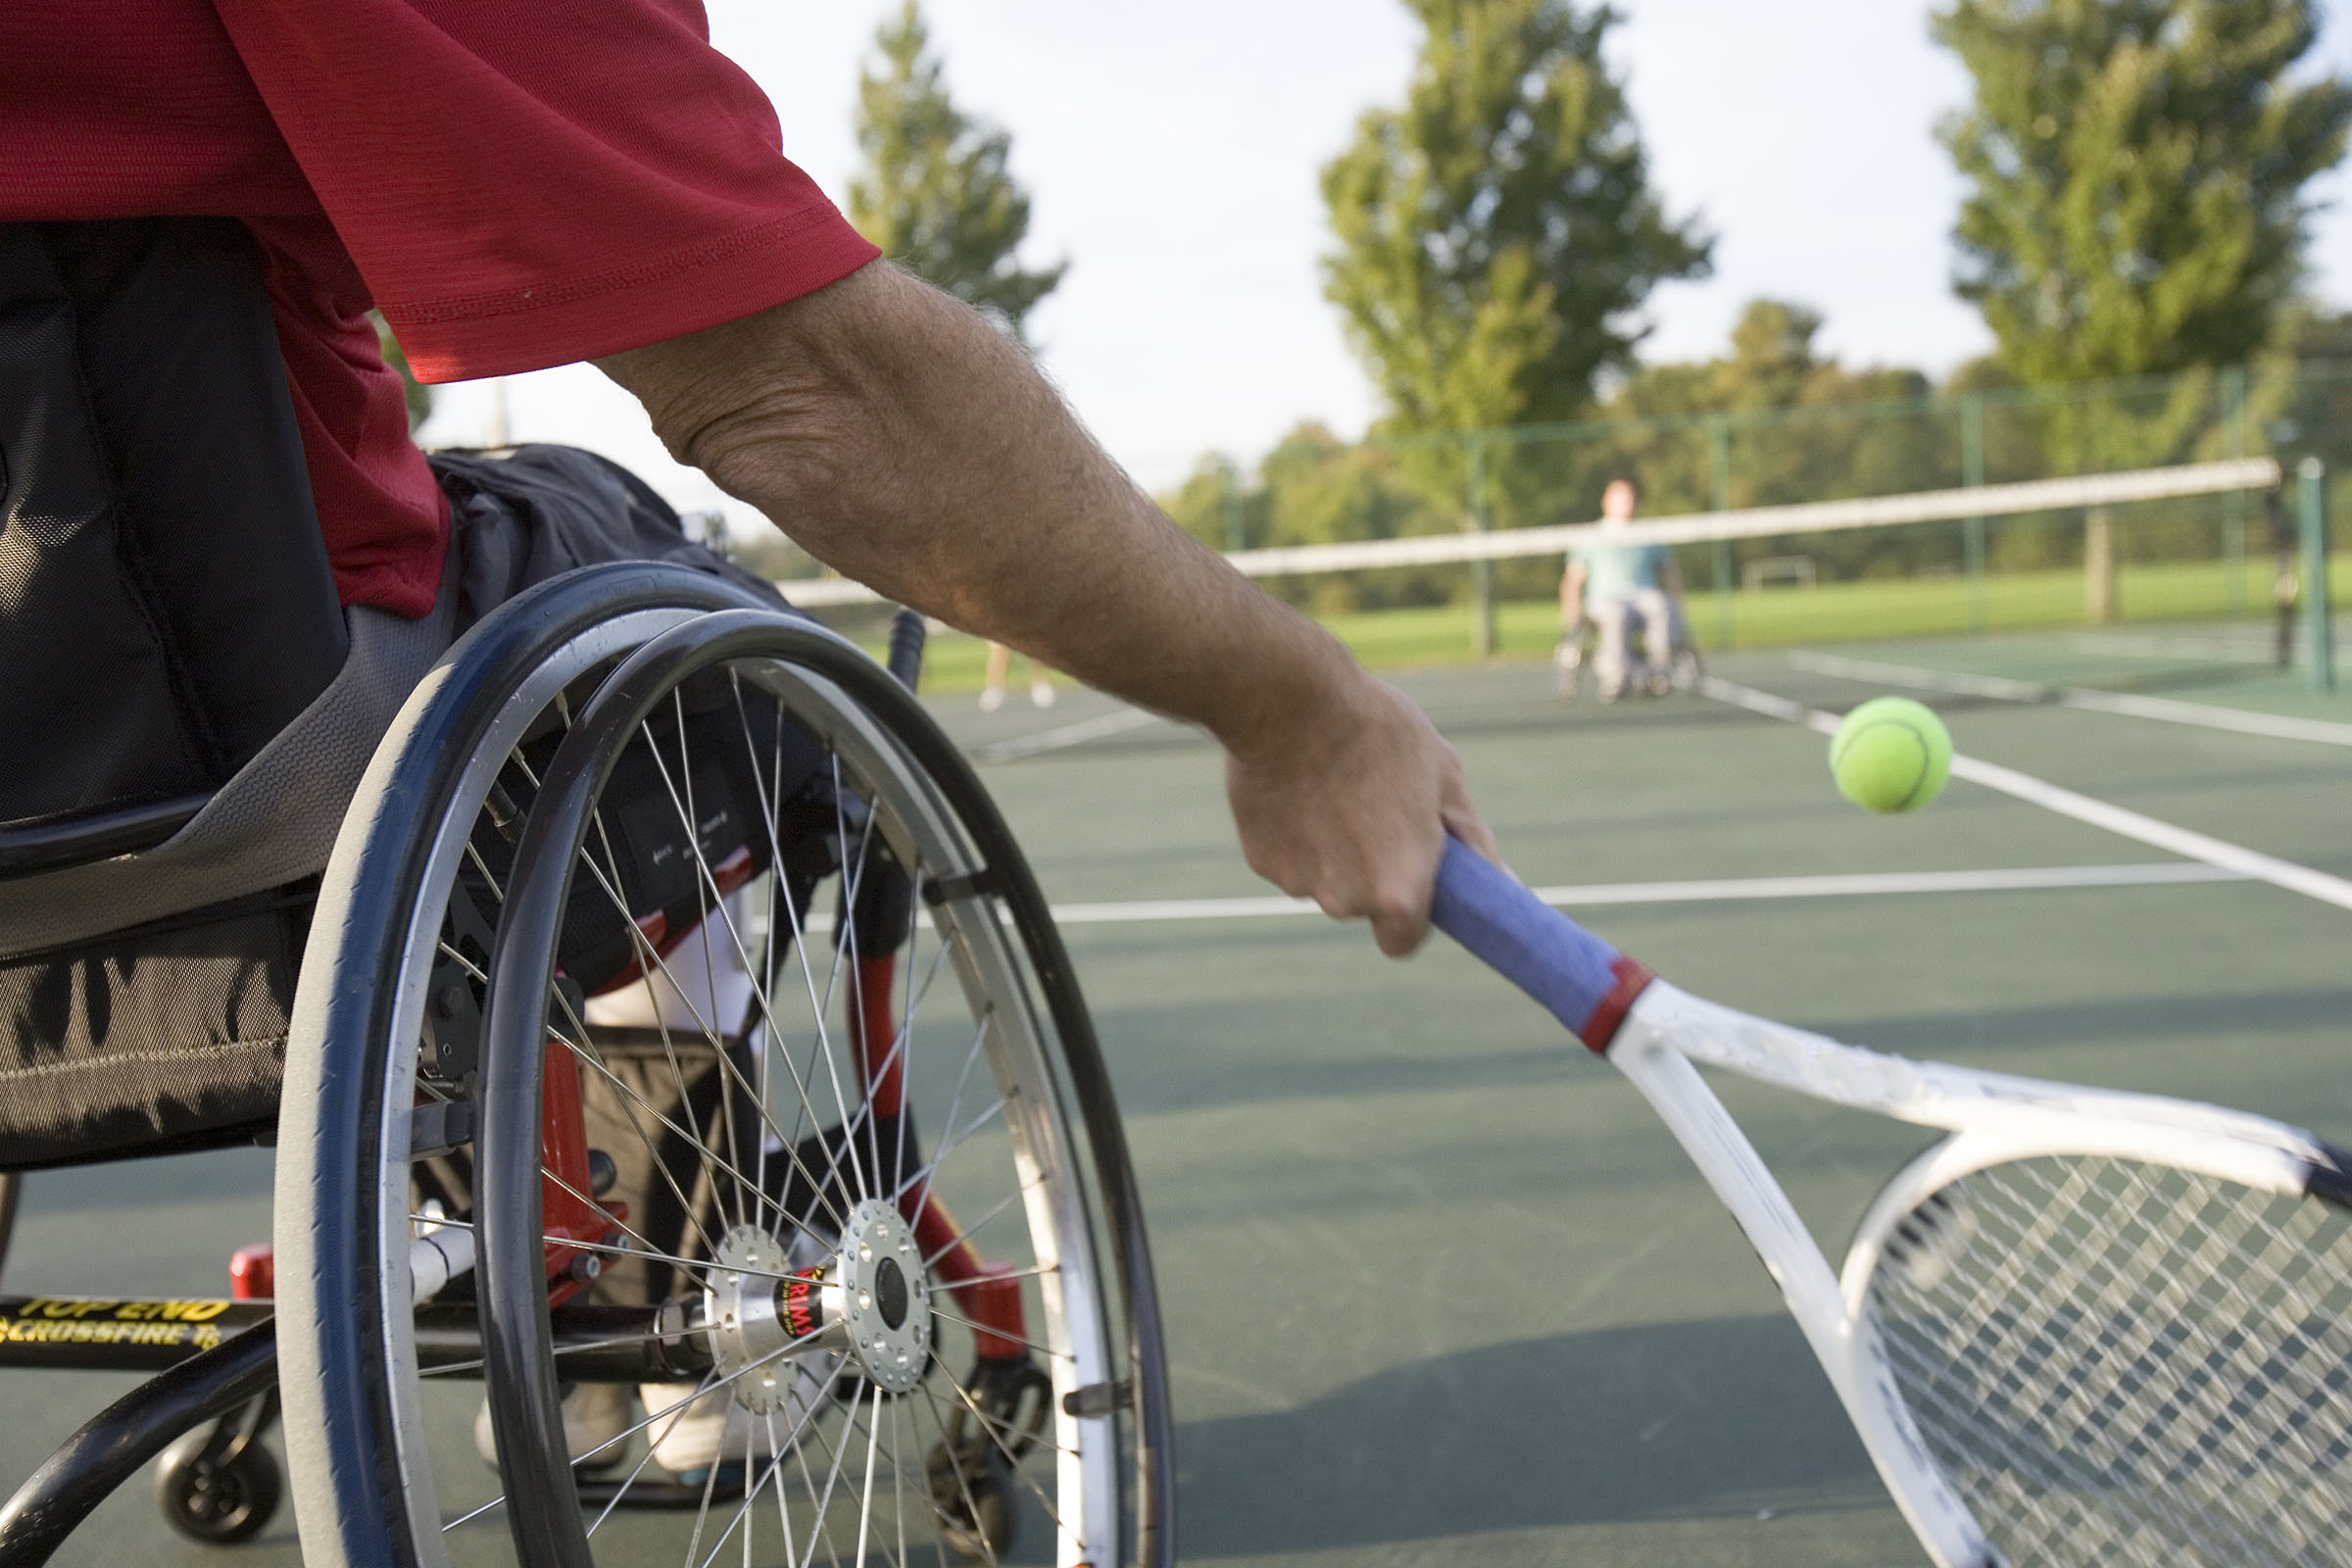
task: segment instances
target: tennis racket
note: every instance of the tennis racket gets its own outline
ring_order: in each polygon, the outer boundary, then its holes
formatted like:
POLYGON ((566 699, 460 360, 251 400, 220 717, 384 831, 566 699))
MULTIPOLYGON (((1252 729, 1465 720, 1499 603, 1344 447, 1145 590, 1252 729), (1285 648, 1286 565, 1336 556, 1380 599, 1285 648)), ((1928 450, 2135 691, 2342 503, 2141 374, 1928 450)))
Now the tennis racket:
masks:
POLYGON ((1750 1016, 1681 992, 1541 902, 1505 872, 1449 839, 1433 905, 1433 922, 1532 996, 1634 1082, 1699 1168, 1774 1277, 1894 1500, 1931 1557, 1944 1568, 2001 1564, 2297 1565, 2352 1563, 2352 1159, 2306 1132, 2253 1115, 2160 1097, 2086 1089, 1884 1055, 1750 1016), (1830 1102, 1948 1131, 1880 1192, 1837 1276, 1770 1173, 1695 1068, 1719 1068, 1830 1102))

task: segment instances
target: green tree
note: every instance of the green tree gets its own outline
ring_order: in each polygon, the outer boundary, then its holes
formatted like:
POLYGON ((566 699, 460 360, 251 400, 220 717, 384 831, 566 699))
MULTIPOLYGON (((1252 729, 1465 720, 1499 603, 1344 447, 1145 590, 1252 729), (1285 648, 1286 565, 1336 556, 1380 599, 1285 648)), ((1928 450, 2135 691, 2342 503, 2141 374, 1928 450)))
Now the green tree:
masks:
MULTIPOLYGON (((1244 481, 1221 455, 1206 454, 1180 485, 1156 499, 1173 519, 1212 548, 1224 549, 1237 521, 1246 547, 1261 548, 1383 539, 1449 530, 1456 523, 1451 512, 1438 508, 1400 470, 1396 454, 1378 446, 1345 442, 1318 421, 1298 423, 1264 457, 1254 475, 1244 481)), ((1398 568, 1268 579, 1269 590, 1291 602, 1322 612, 1442 602, 1460 588, 1459 568, 1398 568)))
POLYGON ((2310 180, 2342 158, 2352 118, 2352 85, 2332 76, 2298 83, 2288 73, 2315 43, 2320 20, 2315 0, 1954 0, 1932 20, 1936 38, 1955 51, 1975 78, 1975 101, 1937 130, 1970 187, 1957 225, 1957 292, 1981 308, 2006 368, 2028 385, 2242 363, 2266 345, 2301 275, 2310 180))
MULTIPOLYGON (((1929 489, 1959 483, 1953 431, 1922 416, 1930 380, 1915 368, 1843 366, 1816 344, 1824 318, 1808 306, 1759 298, 1742 309, 1723 356, 1708 361, 1644 366, 1621 381, 1603 412, 1622 426, 1590 452, 1573 493, 1576 512, 1591 514, 1607 480, 1624 474, 1642 486, 1644 511, 1660 514, 1771 505, 1929 489)), ((1737 561, 1792 549, 1814 556, 1826 571, 1841 575, 1913 571, 1922 541, 1912 535, 1870 530, 1802 540, 1742 542, 1732 550, 1737 561)), ((1707 551, 1686 551, 1686 578, 1696 583, 1710 582, 1715 563, 1707 551)))
POLYGON ((370 318, 376 328, 380 351, 384 360, 402 377, 409 428, 412 433, 422 424, 430 414, 433 398, 431 389, 416 379, 403 350, 380 313, 370 312, 370 318))
POLYGON ((908 1, 877 30, 880 70, 862 70, 855 127, 865 170, 849 187, 849 218, 864 236, 911 272, 988 314, 1020 339, 1030 311, 1063 278, 1067 261, 1035 270, 1021 267, 1017 254, 1028 233, 1031 204, 1008 171, 1009 133, 957 108, 947 93, 942 67, 914 1, 908 1))
POLYGON ((1325 287, 1386 403, 1390 429, 1471 428, 1570 417, 1589 404, 1597 373, 1627 364, 1644 329, 1633 316, 1658 280, 1705 275, 1711 243, 1692 220, 1670 220, 1649 182, 1646 160, 1622 88, 1601 60, 1604 35, 1619 18, 1606 4, 1582 12, 1568 0, 1405 0, 1426 30, 1404 105, 1364 113, 1351 145, 1322 171, 1322 189, 1337 248, 1324 261, 1325 287))

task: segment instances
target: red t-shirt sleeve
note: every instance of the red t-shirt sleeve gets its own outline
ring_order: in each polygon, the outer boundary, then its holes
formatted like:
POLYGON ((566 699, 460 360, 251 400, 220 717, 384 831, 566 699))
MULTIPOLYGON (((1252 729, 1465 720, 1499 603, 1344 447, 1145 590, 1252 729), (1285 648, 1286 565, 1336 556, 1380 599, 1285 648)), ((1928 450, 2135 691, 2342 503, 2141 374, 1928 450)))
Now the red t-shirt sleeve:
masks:
POLYGON ((802 171, 783 158, 773 107, 747 74, 711 47, 697 0, 215 0, 219 14, 272 119, 421 380, 444 381, 533 369, 633 348, 736 318, 822 287, 877 256, 802 171))

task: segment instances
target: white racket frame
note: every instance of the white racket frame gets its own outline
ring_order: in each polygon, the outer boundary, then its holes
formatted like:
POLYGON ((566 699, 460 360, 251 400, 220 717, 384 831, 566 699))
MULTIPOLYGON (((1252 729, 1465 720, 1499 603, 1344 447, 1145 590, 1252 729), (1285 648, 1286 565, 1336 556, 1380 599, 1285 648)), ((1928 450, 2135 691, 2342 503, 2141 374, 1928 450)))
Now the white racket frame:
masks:
POLYGON ((1933 1460, 1897 1389, 1868 1307, 1868 1287, 1889 1232, 1928 1195, 1960 1176, 2005 1161, 2048 1155, 2105 1154, 2187 1169, 2274 1194, 2304 1196, 2315 1169, 2335 1172, 2335 1154, 2311 1133, 2267 1118, 2164 1097, 2093 1089, 1899 1058, 1756 1018, 1652 980, 1630 1010, 1605 1054, 1638 1088, 1680 1142, 1755 1250, 1822 1365, 1896 1505, 1939 1568, 1992 1568, 2005 1562, 1933 1460), (1817 1100, 1952 1133, 1899 1171, 1868 1209, 1839 1278, 1757 1152, 1692 1065, 1712 1066, 1817 1100))

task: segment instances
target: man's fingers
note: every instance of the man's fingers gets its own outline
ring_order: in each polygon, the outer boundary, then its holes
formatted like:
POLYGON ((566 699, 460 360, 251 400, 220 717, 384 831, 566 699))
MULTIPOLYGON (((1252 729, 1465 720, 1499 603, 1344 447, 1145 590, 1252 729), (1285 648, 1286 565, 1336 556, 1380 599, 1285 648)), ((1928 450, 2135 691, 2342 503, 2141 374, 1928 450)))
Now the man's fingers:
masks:
POLYGON ((1441 808, 1441 817, 1447 832, 1486 858, 1497 864, 1502 863, 1498 845, 1483 818, 1464 795, 1460 800, 1446 802, 1441 808))
POLYGON ((1418 914, 1408 915, 1400 913, 1375 914, 1371 921, 1375 942, 1384 955, 1392 958, 1403 958, 1414 953, 1426 937, 1429 927, 1428 913, 1425 907, 1418 914))

